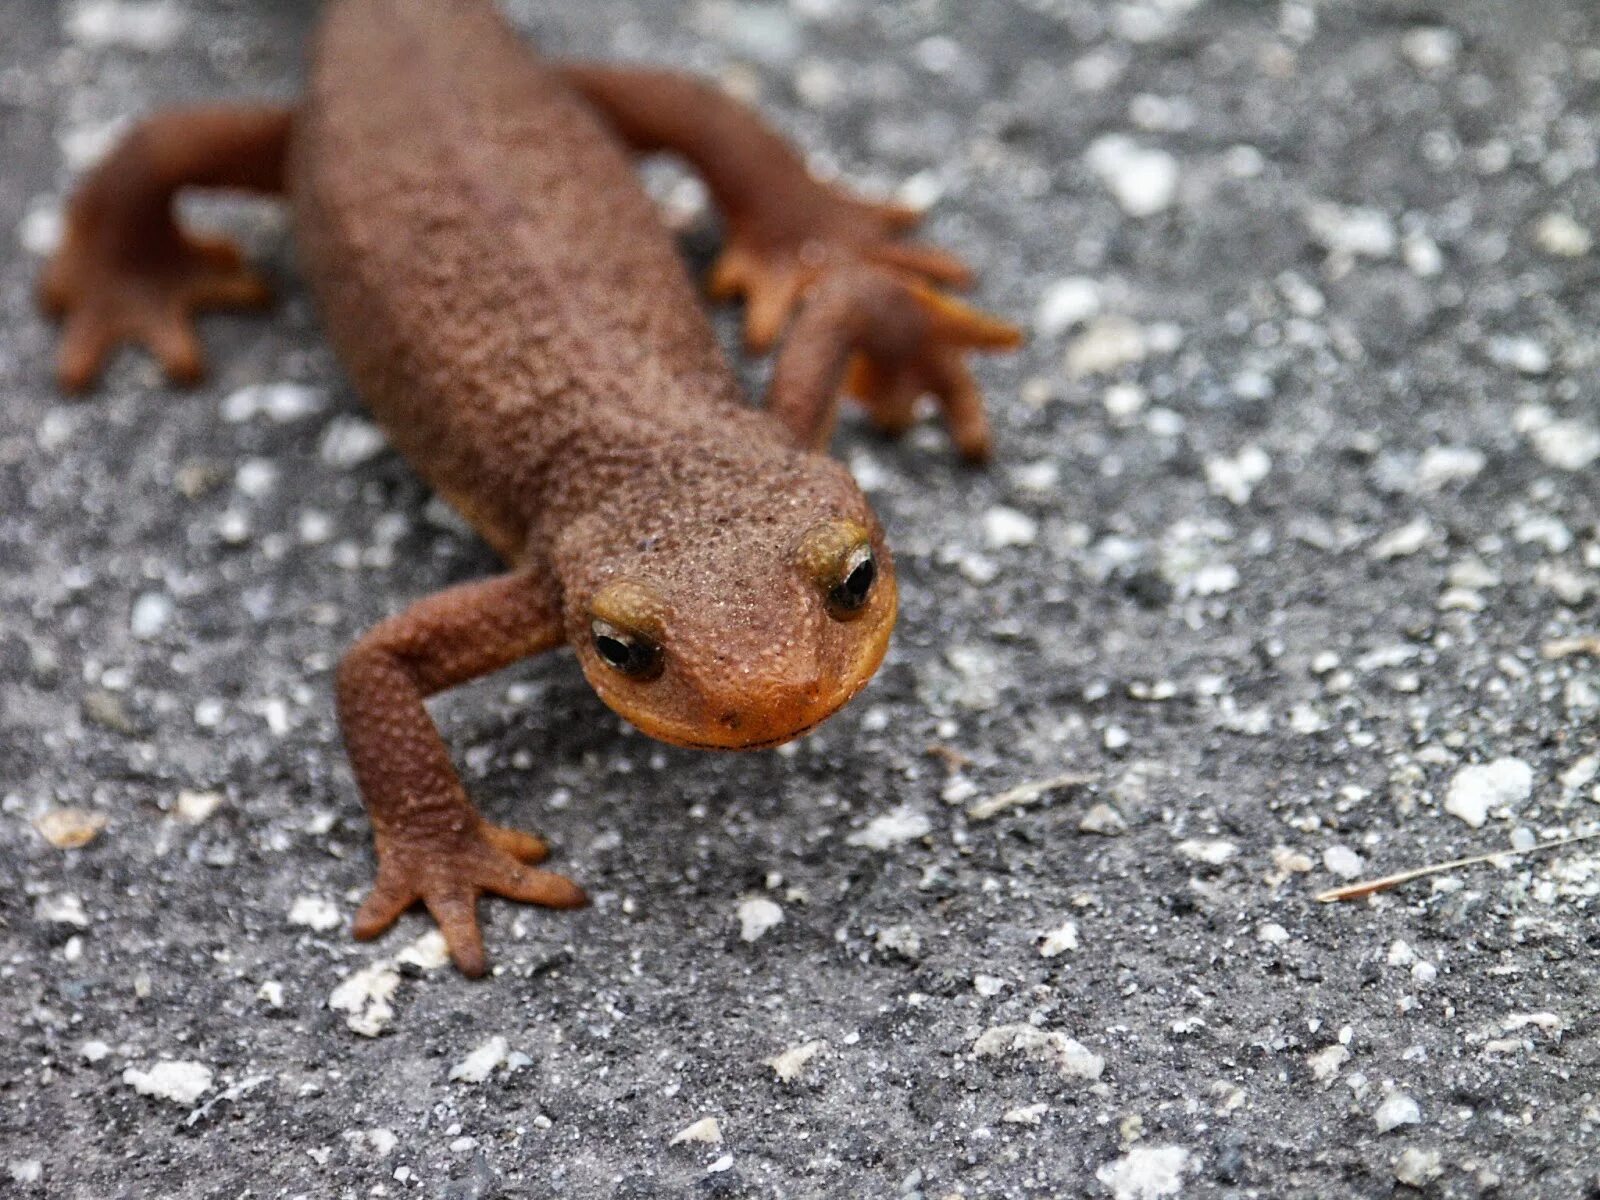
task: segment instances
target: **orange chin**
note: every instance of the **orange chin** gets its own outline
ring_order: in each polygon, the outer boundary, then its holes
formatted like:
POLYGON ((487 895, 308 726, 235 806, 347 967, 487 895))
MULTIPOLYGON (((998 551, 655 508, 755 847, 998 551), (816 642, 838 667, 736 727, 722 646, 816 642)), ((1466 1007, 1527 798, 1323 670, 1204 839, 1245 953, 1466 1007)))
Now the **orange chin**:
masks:
POLYGON ((826 692, 757 713, 744 714, 738 724, 684 720, 637 702, 644 697, 628 689, 594 683, 604 703, 644 733, 660 741, 689 748, 719 750, 748 750, 772 748, 805 735, 835 713, 865 687, 885 657, 897 614, 897 590, 890 575, 889 586, 872 607, 877 611, 864 614, 865 636, 846 665, 826 692))

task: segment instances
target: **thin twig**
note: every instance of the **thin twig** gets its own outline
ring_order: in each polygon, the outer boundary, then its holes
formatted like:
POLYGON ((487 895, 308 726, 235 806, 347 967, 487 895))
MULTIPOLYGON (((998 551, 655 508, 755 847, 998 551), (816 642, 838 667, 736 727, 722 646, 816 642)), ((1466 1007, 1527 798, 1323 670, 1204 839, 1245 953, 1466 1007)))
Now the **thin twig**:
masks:
POLYGON ((1416 879, 1448 871, 1549 850, 1600 838, 1600 830, 1537 844, 1523 849, 1510 849, 1422 867, 1383 877, 1325 891, 1314 897, 1318 902, 1325 903, 1358 899, 1393 888, 1416 879))

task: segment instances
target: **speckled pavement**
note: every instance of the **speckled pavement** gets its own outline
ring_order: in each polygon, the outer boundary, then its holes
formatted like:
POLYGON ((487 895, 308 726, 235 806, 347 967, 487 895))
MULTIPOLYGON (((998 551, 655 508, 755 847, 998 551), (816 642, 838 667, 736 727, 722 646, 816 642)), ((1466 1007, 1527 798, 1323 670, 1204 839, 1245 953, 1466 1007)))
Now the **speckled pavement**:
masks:
MULTIPOLYGON (((367 829, 337 740, 328 683, 340 651, 384 614, 494 563, 375 437, 320 336, 273 206, 196 204, 194 219, 234 230, 273 271, 282 299, 270 317, 207 320, 211 379, 180 394, 129 353, 90 402, 64 402, 49 384, 52 337, 29 300, 65 188, 125 118, 180 100, 293 96, 313 4, 219 0, 9 0, 0 24, 0 861, 0 1194, 27 1197, 972 1197, 1590 1197, 1600 1195, 1599 841, 1446 873, 1358 903, 1318 905, 1317 892, 1387 872, 1594 831, 1600 823, 1600 290, 1600 13, 1582 0, 1450 3, 1018 0, 512 4, 517 21, 552 52, 650 60, 706 72, 758 103, 829 172, 933 206, 927 234, 982 268, 976 300, 1031 327, 1025 351, 981 363, 998 433, 992 469, 960 469, 934 425, 887 444, 849 417, 836 441, 886 520, 899 562, 904 614, 890 660, 867 693, 793 751, 723 758, 659 747, 618 727, 565 656, 527 663, 434 704, 473 794, 491 817, 540 830, 597 901, 577 915, 484 904, 496 974, 471 984, 448 969, 420 914, 372 946, 344 931, 373 870, 367 829)), ((651 174, 702 263, 716 236, 682 174, 651 174)))

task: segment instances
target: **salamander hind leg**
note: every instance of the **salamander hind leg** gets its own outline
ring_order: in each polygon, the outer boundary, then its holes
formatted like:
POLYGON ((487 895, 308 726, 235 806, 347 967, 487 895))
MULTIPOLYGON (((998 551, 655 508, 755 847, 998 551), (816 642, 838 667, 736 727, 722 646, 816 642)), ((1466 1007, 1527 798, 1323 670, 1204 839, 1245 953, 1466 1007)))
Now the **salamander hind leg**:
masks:
POLYGON ((185 187, 223 188, 268 193, 282 192, 285 154, 291 127, 291 111, 280 107, 177 109, 150 117, 134 128, 82 183, 68 205, 62 241, 40 276, 38 294, 41 308, 64 324, 56 368, 61 387, 76 392, 91 385, 112 349, 125 342, 140 342, 152 351, 172 381, 189 384, 203 375, 204 359, 192 318, 201 310, 263 307, 271 292, 230 241, 187 233, 174 219, 173 199, 185 187))
POLYGON ((938 248, 900 240, 922 218, 919 211, 902 205, 870 201, 812 176, 797 151, 743 104, 698 79, 666 70, 571 62, 553 68, 602 115, 627 144, 640 151, 668 150, 684 156, 704 179, 727 223, 727 243, 711 272, 710 289, 714 297, 746 299, 746 340, 753 350, 766 350, 775 340, 808 288, 834 268, 861 263, 879 265, 924 282, 955 286, 970 284, 972 272, 960 259, 938 248))

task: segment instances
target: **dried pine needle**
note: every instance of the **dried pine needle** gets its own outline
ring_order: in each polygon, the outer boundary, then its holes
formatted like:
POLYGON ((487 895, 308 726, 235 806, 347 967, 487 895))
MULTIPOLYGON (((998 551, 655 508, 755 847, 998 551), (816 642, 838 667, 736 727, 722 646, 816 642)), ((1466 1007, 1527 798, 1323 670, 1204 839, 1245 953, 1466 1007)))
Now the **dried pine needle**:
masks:
POLYGON ((1416 879, 1458 869, 1541 852, 1599 838, 1600 830, 1537 844, 1523 849, 1509 849, 1426 866, 1321 892, 1315 898, 1320 904, 1359 899, 1390 889, 1416 879))

